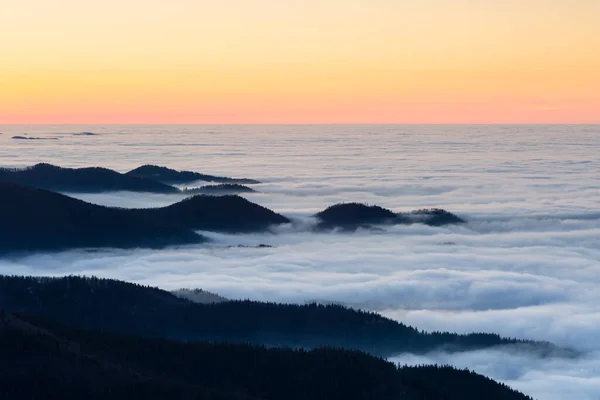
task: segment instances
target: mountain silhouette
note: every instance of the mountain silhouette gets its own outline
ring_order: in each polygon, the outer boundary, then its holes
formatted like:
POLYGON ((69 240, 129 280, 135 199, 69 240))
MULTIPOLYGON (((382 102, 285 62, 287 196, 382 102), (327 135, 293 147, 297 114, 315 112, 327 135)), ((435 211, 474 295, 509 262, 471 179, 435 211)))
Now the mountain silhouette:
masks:
POLYGON ((170 184, 181 184, 190 183, 196 181, 202 181, 222 183, 240 184, 243 185, 260 183, 259 181, 251 179, 241 178, 233 178, 218 176, 203 174, 197 172, 187 171, 179 171, 162 166, 152 165, 143 165, 126 173, 126 175, 136 177, 148 179, 170 184))

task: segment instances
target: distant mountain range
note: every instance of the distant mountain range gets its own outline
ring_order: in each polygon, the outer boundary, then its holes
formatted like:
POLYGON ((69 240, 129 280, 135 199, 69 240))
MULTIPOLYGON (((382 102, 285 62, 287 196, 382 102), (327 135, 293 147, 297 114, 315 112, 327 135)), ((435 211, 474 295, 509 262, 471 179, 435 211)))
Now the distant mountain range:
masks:
MULTIPOLYGON (((274 226, 293 222, 284 216, 236 195, 213 196, 209 195, 195 195, 168 206, 158 208, 130 209, 100 206, 50 191, 0 181, 0 219, 0 252, 59 250, 74 248, 97 247, 133 248, 138 247, 157 248, 173 245, 200 243, 207 240, 194 231, 208 231, 232 233, 263 232, 274 226)), ((423 223, 434 226, 463 223, 462 219, 451 213, 441 209, 419 210, 409 213, 395 213, 382 207, 353 203, 335 205, 317 214, 317 229, 341 229, 348 230, 379 225, 423 223)))
POLYGON ((100 167, 72 168, 65 168, 49 164, 42 163, 26 168, 18 169, 0 168, 0 182, 14 183, 44 189, 62 192, 85 193, 94 193, 114 191, 124 191, 158 193, 182 193, 180 189, 170 185, 176 183, 189 183, 197 181, 215 182, 239 185, 260 183, 251 179, 240 179, 214 176, 188 171, 179 171, 157 166, 145 165, 123 174, 116 171, 100 167))
POLYGON ((552 352, 557 350, 552 344, 504 338, 494 334, 478 333, 464 335, 445 332, 426 333, 371 312, 360 311, 336 305, 306 304, 302 305, 266 303, 247 301, 221 301, 205 304, 197 303, 163 290, 114 280, 78 277, 50 278, 0 276, 0 309, 49 318, 58 322, 83 328, 159 338, 174 338, 184 340, 203 340, 291 347, 314 348, 328 346, 365 351, 374 355, 388 357, 402 353, 424 353, 436 350, 452 352, 489 348, 499 346, 520 346, 534 348, 539 352, 552 352))
POLYGON ((168 167, 153 165, 143 165, 126 173, 126 175, 140 178, 149 179, 170 184, 183 184, 198 181, 202 181, 222 183, 248 185, 261 183, 258 181, 253 179, 241 178, 234 178, 210 175, 189 171, 179 171, 167 168, 168 167))
POLYGON ((249 232, 266 230, 270 225, 290 222, 287 218, 237 196, 224 196, 218 197, 197 195, 163 208, 147 209, 124 209, 95 205, 54 192, 7 183, 0 183, 0 252, 17 251, 60 250, 85 247, 113 247, 120 248, 147 247, 151 248, 196 243, 206 240, 194 230, 210 230, 228 232, 249 232))
POLYGON ((0 169, 0 182, 12 183, 44 189, 62 192, 94 193, 112 191, 126 191, 160 193, 178 193, 179 189, 153 180, 140 178, 124 174, 105 168, 96 167, 82 168, 64 168, 48 164, 38 164, 24 169, 0 169))

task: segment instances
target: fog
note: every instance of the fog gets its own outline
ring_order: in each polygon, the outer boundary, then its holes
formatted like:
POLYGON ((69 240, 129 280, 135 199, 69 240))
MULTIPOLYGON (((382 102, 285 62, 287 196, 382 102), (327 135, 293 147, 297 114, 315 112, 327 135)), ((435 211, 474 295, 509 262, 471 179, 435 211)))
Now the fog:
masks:
POLYGON ((202 232, 214 241, 208 245, 172 248, 161 251, 142 250, 128 251, 103 250, 92 253, 80 251, 33 255, 23 258, 0 261, 0 273, 44 275, 80 274, 114 278, 171 289, 186 288, 201 288, 232 299, 250 299, 286 302, 331 301, 380 312, 386 316, 426 330, 444 330, 460 332, 492 332, 507 336, 546 341, 583 351, 584 355, 577 359, 540 359, 524 354, 509 354, 504 351, 479 352, 457 355, 404 356, 397 360, 408 363, 436 362, 468 367, 502 381, 540 399, 558 399, 574 392, 581 399, 600 397, 597 375, 600 362, 600 291, 600 250, 598 246, 600 223, 591 217, 575 219, 529 219, 525 224, 519 218, 486 222, 482 221, 444 228, 433 228, 420 225, 392 227, 383 232, 359 231, 353 234, 331 233, 310 233, 302 226, 285 226, 268 234, 228 235, 202 232), (229 248, 240 244, 249 246, 267 244, 274 248, 229 248))
MULTIPOLYGON (((471 368, 540 399, 600 399, 600 177, 600 162, 597 156, 600 134, 596 127, 239 127, 243 135, 224 128, 203 128, 207 132, 192 136, 193 127, 176 128, 165 141, 155 131, 138 135, 133 143, 127 127, 113 134, 110 127, 77 127, 72 130, 99 132, 101 137, 73 138, 72 151, 66 152, 50 142, 27 144, 29 151, 14 154, 8 163, 22 167, 43 160, 67 166, 102 165, 124 171, 144 163, 154 163, 206 173, 259 179, 265 183, 252 186, 261 193, 245 195, 248 199, 294 219, 294 223, 263 234, 235 235, 200 232, 212 239, 210 244, 161 250, 102 250, 91 253, 81 250, 0 260, 0 273, 44 275, 86 274, 119 279, 170 289, 199 288, 230 298, 288 302, 329 301, 371 310, 422 329, 461 332, 491 332, 524 339, 543 340, 582 351, 580 358, 538 358, 531 352, 512 353, 507 348, 457 354, 401 355, 393 360, 411 364, 436 362, 471 368), (311 215, 336 202, 363 201, 400 212, 426 207, 441 207, 469 221, 466 225, 436 228, 419 225, 389 227, 380 232, 360 230, 354 233, 311 233, 311 215), (276 246, 272 248, 241 248, 228 246, 263 244, 276 246)), ((153 207, 167 205, 182 199, 183 195, 107 193, 75 196, 94 203, 125 207, 153 207)))
POLYGON ((391 359, 402 365, 415 365, 436 363, 443 364, 451 364, 461 368, 468 368, 501 381, 514 388, 539 399, 550 400, 576 399, 581 400, 597 400, 600 395, 600 352, 592 352, 577 358, 539 358, 528 353, 518 353, 506 350, 477 351, 449 355, 444 353, 430 354, 426 356, 402 355, 391 359))

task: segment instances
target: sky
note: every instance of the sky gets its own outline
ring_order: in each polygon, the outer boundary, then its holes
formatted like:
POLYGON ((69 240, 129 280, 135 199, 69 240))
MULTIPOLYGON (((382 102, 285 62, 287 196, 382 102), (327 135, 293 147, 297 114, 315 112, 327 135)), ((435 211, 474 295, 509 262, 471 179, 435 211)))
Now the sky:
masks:
POLYGON ((600 123, 600 2, 596 0, 425 0, 420 1, 390 0, 108 0, 92 2, 75 0, 0 0, 0 123, 600 123))

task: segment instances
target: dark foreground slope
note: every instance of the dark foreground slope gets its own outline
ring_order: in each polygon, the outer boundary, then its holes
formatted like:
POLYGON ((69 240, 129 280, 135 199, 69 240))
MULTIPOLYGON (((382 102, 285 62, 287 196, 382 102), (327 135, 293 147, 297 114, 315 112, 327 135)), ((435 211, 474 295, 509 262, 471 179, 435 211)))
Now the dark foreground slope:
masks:
MULTIPOLYGON (((0 309, 46 317, 67 324, 89 329, 96 329, 151 337, 174 338, 188 340, 221 340, 278 346, 313 348, 323 346, 332 346, 365 351, 380 356, 390 356, 404 352, 421 353, 442 348, 447 351, 459 351, 522 343, 516 340, 505 339, 493 334, 479 334, 461 335, 450 333, 426 333, 376 314, 332 305, 296 305, 238 301, 232 301, 213 304, 197 304, 162 290, 113 280, 75 277, 55 278, 17 277, 0 276, 0 309)), ((536 343, 530 345, 550 351, 552 345, 536 343)))
POLYGON ((390 210, 375 205, 371 206, 359 203, 340 203, 329 207, 315 215, 318 221, 317 229, 332 229, 339 228, 347 230, 354 230, 361 227, 368 228, 379 225, 388 225, 422 223, 431 226, 442 226, 452 224, 460 224, 465 222, 463 219, 443 209, 425 209, 417 210, 407 213, 395 213, 390 210))
POLYGON ((235 195, 216 196, 204 195, 196 195, 183 200, 177 203, 161 208, 128 210, 136 215, 144 219, 171 223, 175 225, 191 229, 212 231, 235 232, 245 232, 262 231, 273 225, 289 223, 289 219, 266 208, 235 195))
POLYGON ((125 173, 130 176, 154 180, 160 182, 171 184, 183 184, 198 181, 203 181, 220 183, 239 184, 245 185, 248 184, 256 184, 261 182, 252 179, 240 178, 233 178, 203 174, 191 171, 179 171, 162 166, 152 165, 144 165, 125 173))
POLYGON ((0 169, 0 182, 5 182, 62 192, 82 192, 93 193, 111 191, 127 191, 161 193, 178 193, 180 189, 152 180, 122 174, 112 170, 98 167, 82 168, 64 168, 48 164, 38 164, 24 169, 0 169))
POLYGON ((147 247, 151 248, 202 242, 204 238, 193 231, 198 230, 233 232, 250 232, 264 230, 271 225, 290 222, 286 218, 270 210, 237 196, 195 196, 166 207, 153 209, 126 209, 106 207, 92 204, 57 193, 18 185, 0 182, 0 252, 19 251, 58 250, 87 247, 113 247, 120 248, 147 247))
MULTIPOLYGON (((66 335, 64 328, 60 331, 48 327, 48 323, 42 325, 17 316, 0 313, 0 353, 2 357, 0 364, 0 398, 4 400, 31 400, 35 399, 54 400, 129 400, 145 400, 162 399, 251 400, 251 397, 234 393, 231 389, 212 390, 195 383, 182 382, 179 378, 134 369, 134 362, 124 357, 112 357, 100 348, 102 337, 92 333, 71 331, 71 335, 66 335), (97 342, 87 343, 95 338, 97 342)), ((110 346, 125 346, 129 343, 138 343, 136 338, 123 339, 113 338, 103 342, 110 346)), ((152 361, 161 362, 162 358, 158 357, 152 361)), ((157 355, 148 347, 149 354, 157 355)))
POLYGON ((39 398, 50 399, 198 399, 331 400, 342 399, 389 400, 396 399, 407 400, 428 399, 467 400, 484 398, 490 400, 525 400, 529 397, 477 374, 444 367, 399 368, 388 362, 362 353, 335 349, 323 349, 308 351, 198 342, 182 342, 117 335, 69 328, 44 319, 19 315, 0 315, 0 350, 3 360, 0 364, 0 397, 7 400, 39 398))
POLYGON ((0 182, 0 252, 15 251, 57 250, 85 247, 115 247, 120 248, 143 247, 161 247, 169 245, 196 243, 203 241, 202 237, 190 230, 168 224, 161 221, 145 219, 136 214, 117 209, 92 204, 49 191, 0 182))

